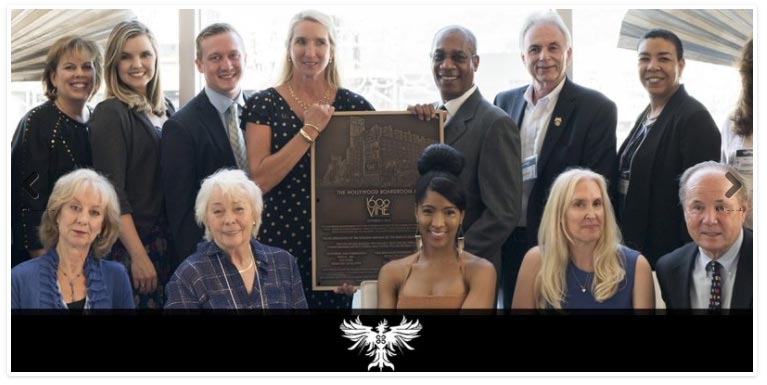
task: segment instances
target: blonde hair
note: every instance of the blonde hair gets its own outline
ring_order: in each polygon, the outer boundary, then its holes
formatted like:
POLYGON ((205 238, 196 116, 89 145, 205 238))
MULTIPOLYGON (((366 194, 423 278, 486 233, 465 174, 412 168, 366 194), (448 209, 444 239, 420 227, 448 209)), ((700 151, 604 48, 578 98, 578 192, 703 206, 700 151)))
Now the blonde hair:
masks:
POLYGON ((152 32, 143 24, 136 20, 122 21, 114 27, 109 36, 106 51, 105 77, 106 81, 106 96, 116 98, 126 104, 132 109, 141 112, 151 112, 158 116, 165 115, 166 107, 161 85, 160 77, 158 44, 152 32), (118 65, 121 59, 122 50, 128 40, 140 36, 147 36, 154 51, 155 68, 154 76, 147 85, 147 95, 140 95, 127 86, 119 77, 118 65))
POLYGON ((89 100, 97 93, 101 86, 102 78, 103 57, 99 45, 91 40, 83 38, 79 36, 66 36, 57 40, 49 50, 46 58, 44 70, 42 77, 43 87, 47 98, 52 101, 56 99, 57 91, 50 77, 56 72, 58 65, 64 56, 71 54, 77 54, 90 59, 93 65, 93 69, 95 77, 92 90, 89 96, 89 100))
POLYGON ((594 275, 590 289, 598 302, 603 302, 613 296, 617 291, 626 274, 624 269, 621 247, 621 236, 607 190, 605 179, 599 174, 587 169, 576 168, 566 171, 559 175, 552 185, 550 195, 544 210, 538 236, 541 254, 541 267, 535 279, 534 290, 538 309, 550 307, 560 309, 565 298, 567 269, 570 257, 569 245, 572 241, 566 229, 566 212, 571 203, 577 183, 586 180, 594 181, 599 187, 602 197, 604 213, 603 228, 594 251, 594 275))
POLYGON ((293 78, 294 72, 293 64, 290 59, 290 49, 292 41, 294 37, 294 31, 297 24, 303 21, 308 21, 318 23, 324 27, 328 34, 330 49, 330 62, 325 70, 325 79, 331 87, 339 88, 341 86, 339 70, 335 59, 336 47, 336 39, 335 26, 331 17, 325 14, 315 10, 305 10, 295 15, 290 21, 289 26, 288 36, 286 40, 286 52, 282 67, 281 75, 278 81, 278 85, 285 84, 293 78))
POLYGON ((204 238, 209 241, 213 238, 206 221, 208 204, 213 191, 217 188, 227 197, 238 196, 244 196, 250 204, 254 214, 254 226, 251 234, 254 239, 257 235, 261 224, 261 217, 263 209, 263 201, 261 189, 251 180, 247 176, 242 170, 236 169, 221 169, 204 179, 195 201, 195 218, 198 225, 204 226, 205 230, 204 238))
POLYGON ((59 239, 57 220, 62 207, 73 199, 76 194, 90 188, 95 189, 99 195, 105 209, 103 222, 101 231, 91 245, 94 255, 99 258, 108 254, 119 235, 120 215, 120 209, 118 197, 111 183, 105 177, 90 169, 77 169, 59 178, 55 184, 47 204, 46 210, 43 214, 39 231, 39 236, 44 249, 48 250, 56 245, 59 239))

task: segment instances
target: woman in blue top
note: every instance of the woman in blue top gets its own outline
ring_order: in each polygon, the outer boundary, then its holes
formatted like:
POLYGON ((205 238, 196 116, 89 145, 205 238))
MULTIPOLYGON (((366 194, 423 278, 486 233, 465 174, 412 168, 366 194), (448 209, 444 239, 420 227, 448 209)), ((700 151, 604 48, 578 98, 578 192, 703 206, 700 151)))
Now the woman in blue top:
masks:
POLYGON ((45 210, 42 215, 39 237, 47 252, 43 255, 20 264, 12 269, 11 284, 11 309, 107 309, 116 308, 133 309, 134 305, 129 279, 125 269, 121 264, 101 259, 109 251, 119 235, 120 211, 117 195, 113 187, 106 178, 89 169, 78 169, 62 177, 56 182, 45 210))
POLYGON ((604 177, 587 169, 572 169, 563 173, 554 181, 543 215, 538 234, 539 245, 528 251, 523 260, 513 297, 512 308, 521 309, 545 308, 564 309, 654 309, 654 287, 650 265, 640 253, 621 245, 621 237, 607 191, 604 177))

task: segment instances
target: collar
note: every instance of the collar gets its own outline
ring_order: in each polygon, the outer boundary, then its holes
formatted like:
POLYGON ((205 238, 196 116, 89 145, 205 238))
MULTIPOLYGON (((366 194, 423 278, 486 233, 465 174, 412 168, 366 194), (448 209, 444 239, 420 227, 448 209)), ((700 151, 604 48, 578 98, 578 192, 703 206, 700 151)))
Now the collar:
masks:
POLYGON ((477 89, 477 85, 475 83, 472 87, 463 94, 457 98, 448 101, 444 103, 445 108, 450 116, 454 116, 458 111, 462 105, 477 89))
MULTIPOLYGON (((201 252, 203 255, 214 258, 219 255, 228 255, 213 241, 209 241, 198 244, 198 252, 201 252)), ((263 245, 251 237, 250 243, 251 249, 259 267, 268 264, 268 261, 265 250, 263 245)))
MULTIPOLYGON (((567 79, 566 75, 562 80, 550 93, 543 97, 538 100, 539 104, 542 101, 552 101, 556 102, 561 91, 567 79)), ((533 93, 534 87, 531 83, 527 88, 523 96, 528 105, 534 106, 537 105, 533 103, 533 93)))
POLYGON ((233 100, 213 90, 206 86, 204 89, 204 91, 211 103, 218 112, 223 115, 230 107, 233 103, 237 103, 241 107, 245 105, 245 103, 242 91, 240 91, 239 95, 233 100))
MULTIPOLYGON (((717 261, 721 264, 725 271, 733 271, 737 263, 744 236, 742 227, 741 229, 740 234, 733 244, 717 261)), ((705 267, 712 260, 702 248, 698 247, 698 251, 699 251, 696 264, 705 271, 705 267)))

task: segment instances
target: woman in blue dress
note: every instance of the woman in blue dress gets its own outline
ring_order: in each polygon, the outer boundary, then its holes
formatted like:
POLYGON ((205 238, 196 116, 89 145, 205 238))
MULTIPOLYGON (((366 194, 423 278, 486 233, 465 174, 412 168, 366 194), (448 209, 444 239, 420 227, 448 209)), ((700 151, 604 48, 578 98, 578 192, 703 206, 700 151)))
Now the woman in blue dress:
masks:
POLYGON ((571 169, 561 174, 554 182, 546 205, 538 235, 539 245, 528 251, 522 263, 512 303, 512 309, 654 309, 654 287, 651 269, 647 260, 638 252, 622 245, 620 231, 615 220, 614 211, 608 195, 604 177, 587 169, 571 169))
POLYGON ((310 147, 326 127, 334 111, 369 111, 374 109, 364 97, 340 87, 340 78, 335 56, 336 50, 336 39, 332 18, 316 11, 304 11, 294 16, 291 22, 287 42, 287 52, 279 85, 256 93, 248 99, 243 115, 246 133, 247 152, 250 176, 264 192, 264 205, 263 222, 259 235, 260 241, 286 250, 297 257, 309 308, 349 308, 349 297, 329 292, 312 292, 311 233, 311 208, 310 147))

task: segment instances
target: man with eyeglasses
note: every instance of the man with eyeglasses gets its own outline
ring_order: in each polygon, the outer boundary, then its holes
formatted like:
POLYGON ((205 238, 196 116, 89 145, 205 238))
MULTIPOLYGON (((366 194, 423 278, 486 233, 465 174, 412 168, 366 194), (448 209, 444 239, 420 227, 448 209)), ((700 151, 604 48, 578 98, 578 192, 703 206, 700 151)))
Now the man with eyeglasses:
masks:
POLYGON ((519 39, 522 61, 531 76, 531 84, 526 86, 499 93, 493 103, 507 112, 520 129, 523 183, 521 220, 503 247, 503 288, 506 301, 511 301, 521 262, 526 252, 537 244, 538 230, 551 185, 559 174, 571 167, 587 168, 603 175, 608 182, 610 195, 615 196, 617 173, 616 140, 617 109, 615 104, 599 92, 575 84, 566 75, 566 69, 572 60, 572 37, 567 27, 556 12, 549 11, 529 15, 521 28, 519 39))
POLYGON ((465 235, 465 250, 491 261, 500 274, 500 251, 502 245, 518 221, 520 212, 521 186, 520 146, 519 131, 510 118, 500 109, 491 104, 483 98, 474 82, 474 75, 480 63, 475 35, 463 26, 447 26, 438 31, 434 38, 431 52, 433 77, 442 99, 442 103, 411 106, 407 109, 423 120, 434 118, 438 108, 446 111, 445 142, 460 151, 466 160, 460 178, 467 193, 467 207, 462 225, 465 235))
POLYGON ((749 209, 749 192, 744 178, 734 167, 707 160, 686 170, 681 177, 679 196, 683 209, 687 230, 693 241, 661 257, 657 262, 656 271, 664 302, 669 309, 752 309, 753 232, 743 226, 749 209))

